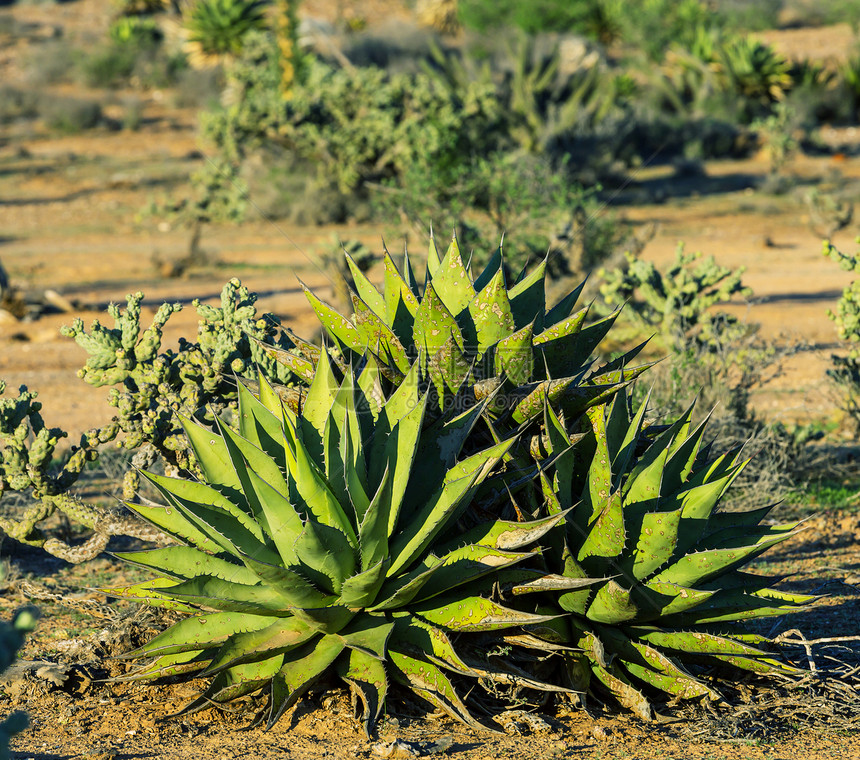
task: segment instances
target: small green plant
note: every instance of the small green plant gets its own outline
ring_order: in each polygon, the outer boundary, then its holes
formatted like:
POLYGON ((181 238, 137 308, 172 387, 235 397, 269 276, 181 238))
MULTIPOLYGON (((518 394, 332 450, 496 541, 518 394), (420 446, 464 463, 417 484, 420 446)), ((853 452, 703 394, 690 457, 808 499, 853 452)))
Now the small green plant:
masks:
POLYGON ((700 677, 700 664, 727 665, 760 674, 797 672, 767 652, 768 638, 747 633, 738 624, 755 618, 786 614, 810 602, 813 598, 768 588, 772 580, 739 570, 743 564, 796 533, 797 524, 759 525, 771 507, 744 513, 721 512, 716 507, 745 464, 736 452, 712 458, 704 442, 705 424, 691 426, 692 408, 670 426, 644 427, 647 401, 633 412, 622 389, 608 404, 588 409, 584 440, 570 451, 573 432, 548 408, 546 420, 548 453, 558 455, 552 473, 542 478, 546 515, 565 515, 565 529, 548 537, 546 557, 549 568, 565 578, 597 581, 585 588, 559 592, 552 607, 540 605, 534 609, 549 614, 560 608, 571 615, 530 629, 548 641, 581 649, 585 655, 566 654, 568 685, 579 691, 606 691, 644 720, 651 720, 653 709, 643 687, 672 698, 722 700, 719 691, 700 677))
MULTIPOLYGON (((38 616, 38 611, 32 607, 26 607, 17 612, 11 624, 4 621, 0 623, 0 672, 4 671, 14 662, 17 652, 23 644, 24 635, 34 629, 38 616)), ((0 760, 7 760, 11 757, 9 744, 11 737, 27 728, 29 722, 26 714, 20 711, 15 711, 0 723, 0 760)))
POLYGON ((130 45, 143 47, 157 45, 161 40, 163 35, 159 26, 155 20, 150 18, 137 16, 125 16, 114 22, 109 29, 109 38, 118 45, 130 45))
POLYGON ((263 0, 195 0, 184 14, 183 21, 184 31, 186 38, 186 48, 191 64, 198 68, 204 68, 235 58, 241 53, 245 36, 251 31, 263 29, 266 23, 265 10, 267 3, 263 0))

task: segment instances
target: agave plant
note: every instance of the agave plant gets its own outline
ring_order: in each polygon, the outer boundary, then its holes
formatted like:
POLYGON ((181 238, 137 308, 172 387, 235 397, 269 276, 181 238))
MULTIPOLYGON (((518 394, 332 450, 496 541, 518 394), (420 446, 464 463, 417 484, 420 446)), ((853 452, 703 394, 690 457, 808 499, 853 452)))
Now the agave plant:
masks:
POLYGON ((545 555, 559 574, 571 579, 603 579, 587 587, 559 593, 551 605, 535 608, 545 614, 560 608, 571 615, 531 629, 540 637, 580 648, 585 656, 568 655, 570 686, 587 691, 592 677, 624 705, 646 720, 653 714, 642 686, 679 698, 721 699, 716 691, 693 674, 691 663, 727 664, 761 674, 794 672, 761 648, 769 642, 765 637, 742 632, 737 625, 744 620, 792 612, 813 598, 771 589, 772 579, 744 572, 741 567, 770 547, 796 534, 798 524, 760 525, 770 507, 743 513, 717 511, 720 499, 746 464, 735 451, 710 461, 708 446, 703 446, 705 422, 693 428, 690 409, 679 420, 652 436, 642 427, 647 401, 632 415, 623 391, 609 404, 589 410, 590 434, 573 450, 564 424, 549 406, 546 410, 547 441, 557 455, 552 476, 541 474, 548 516, 566 514, 564 526, 550 537, 553 549, 545 555))
MULTIPOLYGON (((116 596, 185 612, 189 615, 128 656, 156 658, 125 678, 144 679, 187 673, 214 677, 208 689, 182 712, 197 710, 263 689, 270 689, 269 726, 325 674, 337 675, 356 693, 368 735, 382 708, 392 678, 471 727, 481 727, 456 691, 452 674, 510 681, 511 672, 498 672, 458 655, 450 634, 462 637, 548 621, 548 616, 512 610, 475 593, 473 586, 483 578, 536 555, 526 548, 564 519, 556 514, 528 523, 491 521, 472 531, 468 542, 457 538, 456 522, 481 484, 516 441, 512 438, 460 455, 487 400, 461 414, 426 423, 427 393, 419 391, 417 364, 393 393, 386 394, 382 375, 372 356, 340 380, 323 352, 299 413, 286 406, 262 376, 257 396, 240 385, 237 431, 218 421, 213 431, 186 419, 183 424, 205 480, 200 482, 146 474, 165 499, 165 506, 128 505, 139 514, 176 538, 180 545, 120 554, 122 559, 157 571, 157 579, 107 592, 116 596)), ((540 591, 545 573, 524 572, 517 592, 540 591)), ((560 689, 522 675, 522 682, 530 688, 560 689)), ((569 588, 579 588, 593 581, 554 579, 569 588)))
MULTIPOLYGON (((547 310, 545 286, 546 260, 521 275, 508 288, 501 246, 475 278, 463 262, 456 237, 441 258, 431 236, 423 289, 419 285, 406 252, 401 273, 388 251, 384 252, 384 280, 382 290, 376 288, 357 264, 347 255, 356 290, 352 295, 354 314, 348 319, 306 288, 306 295, 325 330, 348 362, 368 354, 379 366, 385 378, 396 386, 404 380, 417 357, 422 375, 435 388, 437 408, 478 403, 496 393, 496 398, 486 411, 503 429, 512 429, 530 420, 540 420, 546 399, 571 419, 590 407, 602 403, 644 371, 647 367, 626 368, 641 347, 610 363, 594 369, 593 352, 615 322, 617 312, 586 326, 587 307, 575 310, 582 285, 547 310)), ((297 352, 269 349, 271 355, 309 383, 314 378, 319 351, 311 345, 299 345, 297 352)))
POLYGON ((244 37, 250 30, 263 29, 266 23, 265 10, 268 3, 264 0, 196 0, 184 14, 183 31, 186 41, 186 49, 191 65, 197 68, 205 68, 236 57, 241 52, 244 37))

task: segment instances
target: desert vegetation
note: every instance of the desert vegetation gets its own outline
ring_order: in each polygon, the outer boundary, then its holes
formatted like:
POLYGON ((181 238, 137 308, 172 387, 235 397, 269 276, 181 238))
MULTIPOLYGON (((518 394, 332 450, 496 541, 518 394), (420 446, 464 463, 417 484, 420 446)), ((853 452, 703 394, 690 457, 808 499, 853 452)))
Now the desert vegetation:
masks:
MULTIPOLYGON (((18 713, 0 725, 0 755, 10 734, 24 752, 79 751, 94 705, 106 705, 103 726, 115 753, 139 730, 157 756, 194 754, 193 738, 211 730, 213 757, 246 726, 245 750, 263 753, 264 736, 334 737, 329 748, 302 746, 309 756, 513 755, 501 735, 526 735, 535 756, 569 756, 578 726, 595 742, 609 736, 594 720, 631 721, 643 735, 727 742, 839 740, 850 753, 858 714, 857 554, 858 258, 842 246, 859 190, 847 172, 858 146, 826 142, 823 130, 857 128, 857 51, 836 60, 791 57, 766 39, 775 30, 860 22, 860 4, 784 2, 542 2, 383 2, 389 25, 356 6, 253 0, 115 1, 94 35, 26 21, 50 5, 74 28, 76 0, 63 3, 14 3, 0 11, 0 34, 17 74, 0 87, 0 158, 10 176, 40 173, 29 152, 72 140, 144 139, 190 115, 197 121, 196 147, 110 180, 119 189, 148 183, 120 213, 134 233, 174 235, 180 251, 94 261, 95 271, 128 287, 125 302, 86 309, 72 291, 29 287, 44 276, 0 245, 0 345, 10 358, 30 328, 62 315, 64 342, 82 358, 77 382, 107 401, 71 432, 62 408, 40 401, 38 385, 0 382, 0 526, 9 599, 31 601, 2 633, 4 666, 31 636, 0 687, 3 704, 31 706, 33 728, 18 713), (741 180, 744 202, 806 215, 806 246, 818 262, 847 273, 830 304, 834 355, 815 382, 830 389, 830 417, 775 418, 758 410, 755 395, 809 347, 765 333, 743 310, 757 299, 745 268, 678 244, 673 260, 648 257, 667 206, 704 192, 729 196, 741 180), (221 261, 210 247, 221 234, 251 235, 261 219, 304 255, 284 264, 221 261), (273 276, 300 269, 289 309, 261 308, 273 276), (837 168, 811 179, 797 168, 807 156, 837 168), (811 533, 820 537, 808 565, 794 558, 811 533), (759 161, 754 180, 722 168, 759 161), (302 233, 326 240, 305 252, 294 238, 302 233), (79 738, 60 740, 62 726, 75 724, 79 738), (657 166, 665 181, 642 179, 657 166)), ((766 252, 785 246, 769 227, 757 236, 766 252)), ((699 744, 666 750, 698 758, 699 744)), ((89 171, 75 156, 71 174, 89 171)))

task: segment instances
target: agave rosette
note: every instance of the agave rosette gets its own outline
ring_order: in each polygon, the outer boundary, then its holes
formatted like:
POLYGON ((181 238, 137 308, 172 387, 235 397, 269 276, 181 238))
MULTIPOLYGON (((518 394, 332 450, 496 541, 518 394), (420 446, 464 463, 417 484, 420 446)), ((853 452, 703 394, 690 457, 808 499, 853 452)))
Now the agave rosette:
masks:
MULTIPOLYGON (((184 710, 199 709, 268 687, 271 692, 268 720, 270 726, 324 674, 336 674, 356 692, 368 733, 384 704, 391 677, 468 725, 479 727, 455 689, 452 674, 510 681, 510 676, 467 661, 456 652, 449 636, 492 632, 548 620, 547 616, 509 609, 477 594, 470 585, 536 554, 525 549, 564 518, 554 515, 526 524, 498 520, 484 525, 469 543, 453 540, 455 523, 478 488, 514 443, 515 437, 464 454, 462 449, 485 404, 453 417, 426 422, 427 392, 419 392, 417 366, 392 394, 385 395, 381 375, 372 357, 339 380, 329 360, 321 360, 300 412, 292 411, 261 376, 257 395, 240 385, 237 431, 219 422, 213 431, 185 419, 184 427, 203 475, 201 482, 148 474, 167 506, 128 505, 183 545, 119 554, 123 559, 158 571, 158 579, 107 592, 113 595, 186 612, 188 616, 128 656, 155 658, 127 677, 140 680, 184 673, 214 677, 206 692, 184 710)), ((524 591, 539 590, 539 572, 524 591)), ((573 579, 567 585, 577 588, 592 581, 573 579)))
POLYGON ((743 631, 742 621, 793 612, 814 598, 770 588, 773 579, 742 571, 743 565, 797 532, 799 523, 761 524, 770 507, 746 512, 719 512, 717 504, 745 465, 736 450, 711 460, 709 446, 702 445, 706 421, 693 428, 690 411, 654 436, 643 430, 646 403, 632 416, 623 392, 606 405, 589 410, 590 432, 573 449, 563 423, 550 407, 546 408, 547 444, 557 455, 551 475, 540 473, 549 515, 566 514, 564 527, 546 539, 553 547, 544 554, 558 573, 568 578, 603 578, 592 586, 560 592, 549 606, 536 607, 543 613, 559 608, 571 614, 532 629, 541 637, 582 648, 584 655, 567 655, 571 686, 586 691, 594 678, 623 704, 647 720, 653 709, 643 690, 656 690, 674 698, 720 699, 720 695, 692 672, 697 664, 727 664, 763 675, 795 672, 766 651, 769 639, 743 631))
MULTIPOLYGON (((306 296, 325 330, 347 361, 371 354, 387 380, 397 386, 408 375, 417 357, 423 377, 435 391, 434 411, 458 404, 461 408, 497 394, 486 412, 507 430, 540 417, 546 399, 569 417, 603 402, 647 368, 627 368, 639 349, 600 367, 593 367, 593 352, 615 322, 616 314, 586 325, 587 307, 576 309, 582 285, 547 310, 545 286, 546 261, 523 273, 508 288, 501 247, 495 252, 485 269, 475 277, 464 263, 455 237, 441 258, 431 237, 423 289, 416 278, 407 252, 404 256, 402 274, 386 249, 383 258, 384 277, 381 290, 374 286, 353 260, 345 253, 355 286, 352 317, 342 315, 306 288, 306 296)), ((314 377, 320 350, 299 340, 293 352, 267 347, 268 352, 309 383, 314 377)))

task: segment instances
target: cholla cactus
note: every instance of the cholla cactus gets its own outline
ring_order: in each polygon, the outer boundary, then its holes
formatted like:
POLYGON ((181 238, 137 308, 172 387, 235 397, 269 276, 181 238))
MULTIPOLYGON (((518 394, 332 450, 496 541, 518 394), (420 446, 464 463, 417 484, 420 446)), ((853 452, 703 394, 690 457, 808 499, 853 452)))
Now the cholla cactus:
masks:
POLYGON ((291 375, 259 349, 259 340, 273 341, 283 349, 294 345, 286 336, 277 337, 277 320, 271 315, 257 316, 255 297, 235 278, 222 289, 220 308, 194 302, 200 318, 196 343, 180 338, 178 350, 162 348, 163 330, 171 315, 181 308, 178 304, 162 304, 147 330, 140 324, 142 292, 128 297, 125 311, 114 305, 108 308, 115 325, 108 328, 96 320, 87 331, 80 319, 62 331, 85 349, 89 357, 78 376, 95 387, 110 386, 109 401, 118 412, 110 423, 86 432, 61 467, 53 466, 58 440, 67 436, 61 429, 48 429, 43 422, 35 395, 23 388, 16 399, 0 399, 0 440, 3 444, 0 466, 0 492, 29 492, 35 502, 20 516, 3 518, 0 526, 11 538, 37 546, 72 562, 87 560, 104 549, 111 535, 129 535, 152 541, 161 535, 132 517, 78 500, 71 491, 87 462, 97 460, 101 446, 117 439, 121 447, 134 452, 133 467, 125 476, 123 487, 126 498, 133 498, 140 482, 137 468, 150 466, 160 458, 168 468, 194 470, 195 466, 175 415, 179 412, 209 422, 236 403, 235 375, 249 375, 256 365, 281 383, 291 383, 291 375), (37 526, 58 510, 95 533, 83 546, 71 547, 40 530, 37 526))
POLYGON ((734 317, 710 310, 716 305, 729 302, 734 296, 748 297, 753 292, 742 284, 743 267, 733 271, 718 265, 712 257, 702 259, 700 253, 685 253, 683 245, 679 245, 674 264, 663 273, 652 264, 627 253, 625 267, 614 270, 600 270, 598 277, 603 281, 600 292, 607 306, 612 309, 626 304, 625 315, 632 317, 644 329, 657 331, 676 351, 684 351, 693 346, 704 348, 717 348, 727 340, 743 335, 747 331, 734 317))

